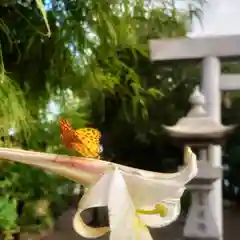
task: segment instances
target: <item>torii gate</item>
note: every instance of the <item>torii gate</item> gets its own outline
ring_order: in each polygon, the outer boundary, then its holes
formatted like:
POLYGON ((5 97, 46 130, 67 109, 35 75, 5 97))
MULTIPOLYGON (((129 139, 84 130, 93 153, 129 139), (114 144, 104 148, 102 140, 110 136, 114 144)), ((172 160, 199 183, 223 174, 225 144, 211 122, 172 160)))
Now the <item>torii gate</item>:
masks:
MULTIPOLYGON (((150 40, 150 56, 152 61, 163 61, 167 62, 169 61, 192 60, 202 60, 202 82, 201 80, 202 90, 206 99, 206 109, 209 115, 216 121, 221 122, 221 90, 226 91, 240 90, 240 75, 233 74, 221 75, 221 60, 239 58, 240 56, 240 35, 233 35, 231 36, 205 37, 193 38, 179 38, 154 40, 150 40)), ((219 232, 218 236, 216 236, 216 239, 221 240, 223 239, 223 226, 222 193, 221 178, 214 183, 214 184, 209 201, 219 232)), ((209 146, 209 162, 214 166, 221 167, 221 146, 209 146)))

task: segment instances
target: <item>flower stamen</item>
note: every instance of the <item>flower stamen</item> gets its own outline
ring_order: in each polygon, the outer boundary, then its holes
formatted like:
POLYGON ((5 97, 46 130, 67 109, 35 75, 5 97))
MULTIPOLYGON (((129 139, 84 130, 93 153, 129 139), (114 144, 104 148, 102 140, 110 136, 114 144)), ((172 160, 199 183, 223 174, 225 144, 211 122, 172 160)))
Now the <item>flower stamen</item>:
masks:
POLYGON ((168 213, 168 209, 167 208, 164 204, 160 203, 158 204, 156 204, 154 209, 150 210, 138 209, 136 211, 137 213, 142 214, 151 215, 158 214, 162 217, 166 217, 168 213))

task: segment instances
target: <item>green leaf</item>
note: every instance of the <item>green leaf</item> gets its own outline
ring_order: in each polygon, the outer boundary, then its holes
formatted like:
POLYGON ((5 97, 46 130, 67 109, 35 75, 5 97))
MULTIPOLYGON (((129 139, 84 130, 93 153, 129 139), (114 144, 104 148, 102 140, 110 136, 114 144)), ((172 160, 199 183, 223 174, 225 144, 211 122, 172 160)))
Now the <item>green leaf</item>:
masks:
POLYGON ((12 199, 11 200, 7 197, 1 196, 0 199, 0 226, 4 229, 8 229, 8 230, 17 228, 17 223, 16 225, 17 218, 18 218, 16 209, 17 207, 16 200, 12 199))
POLYGON ((47 31, 47 36, 50 37, 51 35, 51 30, 48 22, 47 15, 44 5, 42 1, 43 0, 35 0, 36 2, 36 4, 42 15, 48 32, 47 31))
POLYGON ((155 98, 157 98, 159 96, 163 96, 163 93, 159 90, 155 88, 150 88, 147 90, 149 94, 155 98))

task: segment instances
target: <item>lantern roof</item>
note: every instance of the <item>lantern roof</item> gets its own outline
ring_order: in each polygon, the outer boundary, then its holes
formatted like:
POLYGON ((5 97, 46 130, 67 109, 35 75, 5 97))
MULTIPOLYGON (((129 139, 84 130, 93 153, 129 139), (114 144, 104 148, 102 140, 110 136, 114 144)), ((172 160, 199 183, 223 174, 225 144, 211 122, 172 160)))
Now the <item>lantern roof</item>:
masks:
POLYGON ((225 126, 208 115, 207 111, 204 108, 205 103, 205 99, 203 95, 200 91, 197 85, 189 99, 189 100, 192 105, 192 107, 188 113, 186 117, 181 118, 174 126, 163 126, 170 136, 176 138, 197 140, 198 141, 212 141, 224 139, 227 135, 231 133, 235 126, 233 125, 229 126, 225 126))

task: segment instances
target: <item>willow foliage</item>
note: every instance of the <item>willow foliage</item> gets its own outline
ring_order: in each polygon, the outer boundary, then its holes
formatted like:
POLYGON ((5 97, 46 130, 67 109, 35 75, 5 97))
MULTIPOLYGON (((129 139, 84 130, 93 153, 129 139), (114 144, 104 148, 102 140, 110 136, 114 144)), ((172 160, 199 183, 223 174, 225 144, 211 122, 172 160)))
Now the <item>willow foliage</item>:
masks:
MULTIPOLYGON (((39 108, 43 108, 53 94, 59 95, 59 92, 71 89, 78 97, 86 99, 100 99, 100 102, 104 101, 105 95, 116 95, 116 87, 120 90, 119 94, 127 97, 132 106, 127 112, 137 112, 136 108, 140 107, 142 116, 147 117, 145 96, 161 96, 159 89, 145 88, 142 83, 141 79, 132 66, 128 66, 118 55, 120 50, 125 49, 131 52, 133 56, 141 55, 147 57, 148 53, 147 39, 154 37, 171 37, 185 34, 187 19, 195 13, 199 13, 200 6, 198 1, 191 1, 182 13, 176 10, 175 1, 163 0, 159 2, 139 0, 109 0, 88 1, 78 0, 45 1, 37 0, 32 1, 16 0, 6 0, 0 4, 0 13, 2 17, 0 21, 0 40, 4 46, 3 51, 4 62, 9 76, 20 88, 27 99, 27 106, 35 117, 39 114, 39 108), (127 76, 127 81, 122 79, 123 74, 127 76), (49 6, 47 12, 44 8, 44 4, 49 6)), ((15 112, 8 121, 18 122, 25 130, 26 124, 18 116, 28 116, 24 108, 16 108, 13 104, 15 112)))
POLYGON ((142 78, 136 70, 136 66, 130 66, 126 57, 132 56, 137 62, 139 58, 148 58, 148 45, 147 43, 150 38, 157 38, 181 36, 185 35, 189 17, 190 14, 199 13, 199 6, 197 1, 193 2, 183 12, 178 12, 175 7, 173 1, 160 1, 160 5, 156 6, 152 6, 149 1, 136 0, 136 1, 127 0, 117 1, 66 1, 53 4, 53 10, 57 17, 62 37, 71 49, 74 56, 75 64, 74 66, 78 77, 77 81, 73 81, 65 80, 65 84, 73 90, 79 97, 86 97, 92 101, 97 103, 100 112, 104 113, 105 102, 105 97, 111 95, 122 100, 121 109, 122 115, 127 119, 136 118, 139 113, 143 118, 147 118, 147 96, 158 97, 163 95, 160 89, 148 87, 143 83, 142 78), (125 60, 119 56, 121 51, 125 51, 125 60))

